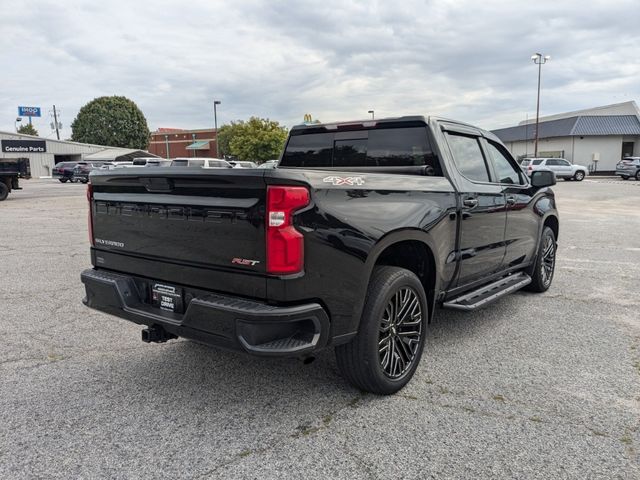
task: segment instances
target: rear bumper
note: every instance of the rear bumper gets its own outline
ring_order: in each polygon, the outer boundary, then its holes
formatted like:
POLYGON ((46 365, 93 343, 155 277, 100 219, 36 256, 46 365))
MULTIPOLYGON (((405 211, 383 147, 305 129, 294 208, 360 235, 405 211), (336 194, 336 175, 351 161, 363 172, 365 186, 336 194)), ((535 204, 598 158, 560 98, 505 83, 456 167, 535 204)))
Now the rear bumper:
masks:
POLYGON ((138 324, 162 328, 171 334, 196 340, 209 345, 266 356, 300 356, 322 349, 327 343, 329 332, 329 318, 324 309, 317 303, 280 307, 245 299, 185 288, 186 311, 182 314, 162 311, 148 303, 147 280, 104 270, 87 269, 80 275, 87 293, 83 303, 89 307, 123 318, 138 324))

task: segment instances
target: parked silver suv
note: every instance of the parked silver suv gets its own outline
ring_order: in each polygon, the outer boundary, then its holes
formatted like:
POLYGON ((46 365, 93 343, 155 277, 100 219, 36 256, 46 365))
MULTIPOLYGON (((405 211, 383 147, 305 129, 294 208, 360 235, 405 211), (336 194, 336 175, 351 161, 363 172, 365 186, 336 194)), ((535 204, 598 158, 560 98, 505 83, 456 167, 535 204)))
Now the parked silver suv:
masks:
POLYGON ((545 170, 550 170, 554 172, 557 178, 562 178, 566 180, 572 179, 577 181, 581 181, 588 175, 588 171, 587 167, 580 165, 572 164, 565 159, 559 158, 524 158, 520 164, 524 167, 526 164, 526 169, 527 175, 531 176, 532 171, 540 169, 545 170))
POLYGON ((627 180, 632 177, 640 181, 640 157, 624 157, 616 166, 616 175, 620 176, 623 180, 627 180))

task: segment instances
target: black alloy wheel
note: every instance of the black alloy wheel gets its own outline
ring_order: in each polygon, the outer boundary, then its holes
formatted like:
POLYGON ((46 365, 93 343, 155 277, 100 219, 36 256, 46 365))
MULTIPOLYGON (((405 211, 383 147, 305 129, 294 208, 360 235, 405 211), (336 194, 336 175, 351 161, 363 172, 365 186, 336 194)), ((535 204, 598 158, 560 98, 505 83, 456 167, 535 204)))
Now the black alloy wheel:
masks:
POLYGON ((555 269, 556 255, 557 247, 555 235, 553 231, 549 226, 545 226, 541 235, 540 244, 535 263, 531 269, 527 272, 532 277, 532 282, 523 289, 540 293, 548 290, 551 285, 555 269))
POLYGON ((379 336, 379 360, 384 374, 391 378, 399 378, 409 369, 415 359, 422 335, 423 314, 420 300, 416 292, 411 287, 406 287, 397 291, 389 301, 382 317, 379 336))

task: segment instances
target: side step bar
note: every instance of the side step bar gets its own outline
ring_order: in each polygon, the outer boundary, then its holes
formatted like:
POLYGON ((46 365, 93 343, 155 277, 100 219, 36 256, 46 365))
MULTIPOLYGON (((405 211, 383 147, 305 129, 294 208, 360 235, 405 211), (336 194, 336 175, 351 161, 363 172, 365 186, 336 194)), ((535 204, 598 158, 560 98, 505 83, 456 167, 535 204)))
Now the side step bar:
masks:
POLYGON ((503 278, 497 281, 481 287, 471 292, 450 300, 444 303, 442 307, 453 309, 468 311, 475 310, 506 295, 518 290, 529 284, 532 280, 530 276, 523 272, 521 272, 503 278))

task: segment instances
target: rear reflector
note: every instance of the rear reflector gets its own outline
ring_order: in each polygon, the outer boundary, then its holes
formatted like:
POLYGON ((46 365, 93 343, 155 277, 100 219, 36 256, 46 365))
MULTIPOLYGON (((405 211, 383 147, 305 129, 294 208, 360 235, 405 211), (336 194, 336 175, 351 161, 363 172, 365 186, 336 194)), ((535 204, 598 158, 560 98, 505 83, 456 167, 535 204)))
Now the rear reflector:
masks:
POLYGON ((267 273, 276 274, 293 274, 302 271, 304 264, 304 240, 302 234, 295 229, 292 220, 293 213, 309 204, 309 192, 305 187, 283 186, 268 186, 267 191, 266 246, 267 273))

